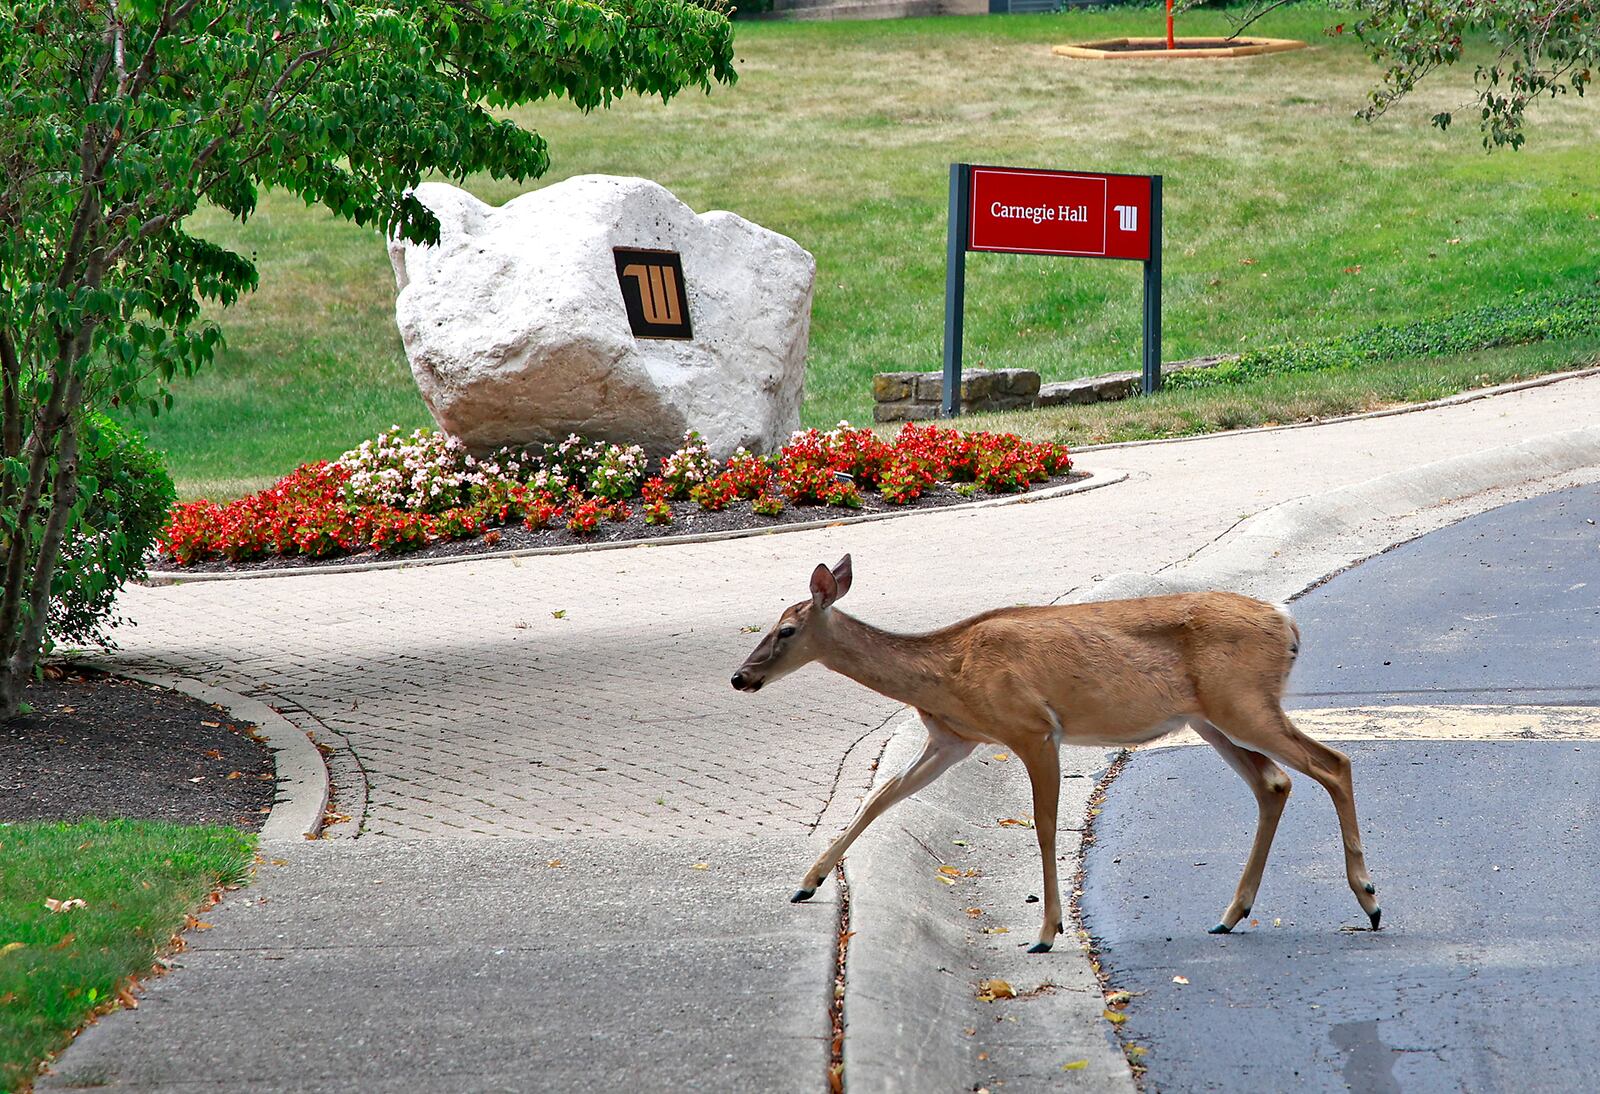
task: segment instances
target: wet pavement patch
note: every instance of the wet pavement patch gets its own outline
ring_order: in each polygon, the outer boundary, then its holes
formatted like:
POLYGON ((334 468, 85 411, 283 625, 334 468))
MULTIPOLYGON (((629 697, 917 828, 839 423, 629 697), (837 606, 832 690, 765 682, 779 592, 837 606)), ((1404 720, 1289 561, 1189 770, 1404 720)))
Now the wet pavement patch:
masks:
POLYGON ((1241 781, 1207 747, 1169 748, 1138 754, 1110 790, 1087 861, 1083 913, 1113 987, 1136 993, 1120 1035, 1147 1048, 1148 1091, 1325 1091, 1600 1090, 1600 1062, 1593 1053, 1594 1016, 1600 1003, 1600 909, 1594 900, 1600 877, 1600 746, 1585 742, 1492 743, 1352 742, 1339 745, 1351 755, 1367 856, 1384 910, 1384 930, 1371 933, 1345 880, 1336 819, 1325 791, 1299 774, 1251 916, 1230 936, 1206 934, 1231 897, 1254 831, 1256 805, 1241 781))

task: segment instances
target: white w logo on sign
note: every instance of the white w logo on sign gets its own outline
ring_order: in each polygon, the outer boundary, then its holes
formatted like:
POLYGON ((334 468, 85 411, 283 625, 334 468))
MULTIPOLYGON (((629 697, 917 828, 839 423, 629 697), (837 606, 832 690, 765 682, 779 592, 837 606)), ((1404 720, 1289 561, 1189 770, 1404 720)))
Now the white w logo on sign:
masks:
POLYGON ((1133 232, 1138 230, 1138 210, 1137 206, 1118 205, 1114 207, 1119 217, 1119 230, 1126 232, 1133 232))

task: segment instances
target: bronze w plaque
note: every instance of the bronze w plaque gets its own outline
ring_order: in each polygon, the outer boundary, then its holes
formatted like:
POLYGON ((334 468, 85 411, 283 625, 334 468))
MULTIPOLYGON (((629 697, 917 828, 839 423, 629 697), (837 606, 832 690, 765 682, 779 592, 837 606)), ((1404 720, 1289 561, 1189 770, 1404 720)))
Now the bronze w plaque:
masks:
POLYGON ((614 248, 615 263, 621 290, 632 332, 637 338, 690 339, 692 334, 685 283, 679 254, 672 251, 614 248))

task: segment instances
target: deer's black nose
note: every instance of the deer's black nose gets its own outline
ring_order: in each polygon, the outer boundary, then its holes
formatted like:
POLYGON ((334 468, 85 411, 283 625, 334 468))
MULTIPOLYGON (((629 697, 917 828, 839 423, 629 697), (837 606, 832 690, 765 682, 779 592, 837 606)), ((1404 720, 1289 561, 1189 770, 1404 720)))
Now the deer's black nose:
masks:
POLYGON ((745 682, 745 678, 741 672, 736 672, 733 676, 731 681, 732 685, 735 689, 742 690, 745 682))

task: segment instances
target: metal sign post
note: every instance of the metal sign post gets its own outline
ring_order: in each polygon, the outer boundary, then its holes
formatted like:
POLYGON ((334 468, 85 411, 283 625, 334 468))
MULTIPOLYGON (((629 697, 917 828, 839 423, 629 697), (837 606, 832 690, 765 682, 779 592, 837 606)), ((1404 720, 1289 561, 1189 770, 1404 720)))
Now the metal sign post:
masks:
POLYGON ((947 260, 946 305, 943 364, 943 417, 952 418, 959 415, 964 317, 965 254, 969 246, 970 210, 969 200, 971 165, 958 163, 950 167, 949 213, 947 227, 947 260))
POLYGON ((973 251, 1140 260, 1144 266, 1143 366, 1141 390, 1147 395, 1161 388, 1160 355, 1161 328, 1160 301, 1162 229, 1160 176, 1137 176, 980 166, 960 163, 951 164, 947 249, 946 310, 944 352, 943 416, 959 415, 964 315, 965 253, 973 251))
POLYGON ((1159 391, 1162 385, 1161 362, 1162 192, 1162 176, 1151 176, 1150 215, 1150 240, 1149 257, 1143 262, 1143 332, 1142 339, 1143 361, 1141 390, 1145 396, 1159 391))

